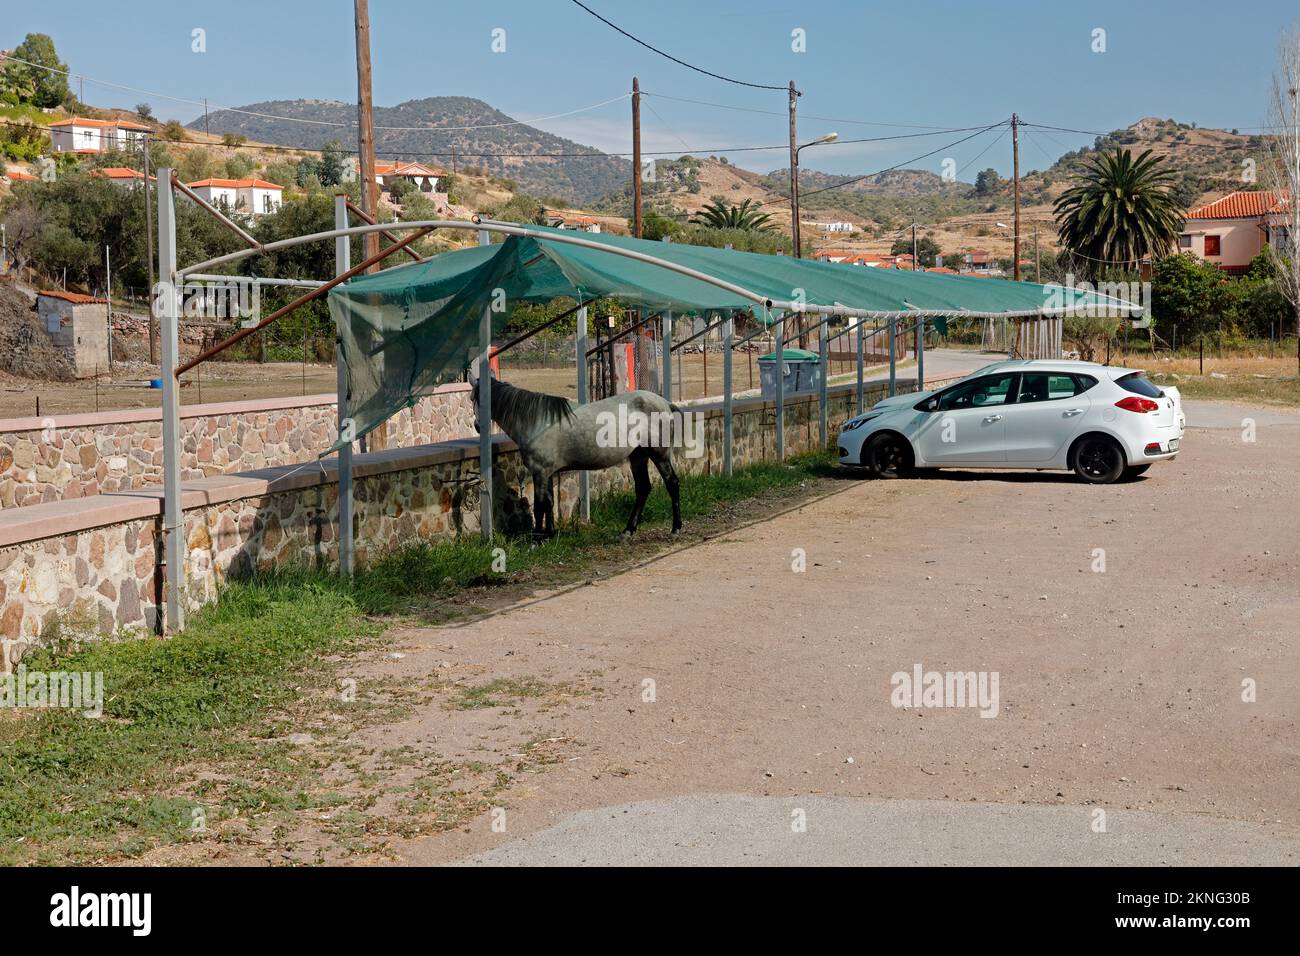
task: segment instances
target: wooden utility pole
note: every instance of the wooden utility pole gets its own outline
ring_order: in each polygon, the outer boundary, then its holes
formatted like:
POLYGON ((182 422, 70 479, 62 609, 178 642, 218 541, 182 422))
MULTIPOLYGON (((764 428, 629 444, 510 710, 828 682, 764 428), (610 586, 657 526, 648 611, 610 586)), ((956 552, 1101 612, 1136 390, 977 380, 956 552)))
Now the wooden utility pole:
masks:
POLYGON ((792 79, 789 83, 789 130, 791 219, 793 254, 795 258, 801 258, 798 181, 797 117, 797 99, 800 94, 792 79))
POLYGON ((916 225, 914 222, 912 225, 912 242, 913 262, 912 271, 917 271, 919 267, 918 249, 916 225))
POLYGON ((1018 282, 1021 278, 1020 271, 1020 241, 1021 231, 1020 208, 1020 185, 1019 162, 1018 133, 1019 119, 1017 114, 1013 113, 1011 120, 1011 124, 1013 144, 1013 193, 1014 199, 1013 272, 1013 279, 1018 282))
POLYGON ((1041 283, 1041 261, 1039 251, 1038 230, 1038 222, 1035 220, 1033 236, 1035 263, 1035 282, 1041 283))
MULTIPOLYGON (((368 0, 354 0, 355 6, 356 55, 358 79, 358 130, 359 170, 361 182, 360 203, 362 210, 377 221, 378 192, 375 171, 375 163, 370 45, 370 32, 368 12, 368 0)), ((369 259, 379 252, 379 235, 375 232, 364 234, 364 257, 369 259)))
POLYGON ((634 76, 632 86, 632 138, 633 160, 633 233, 636 238, 642 238, 643 230, 642 188, 640 121, 640 96, 639 79, 634 76))

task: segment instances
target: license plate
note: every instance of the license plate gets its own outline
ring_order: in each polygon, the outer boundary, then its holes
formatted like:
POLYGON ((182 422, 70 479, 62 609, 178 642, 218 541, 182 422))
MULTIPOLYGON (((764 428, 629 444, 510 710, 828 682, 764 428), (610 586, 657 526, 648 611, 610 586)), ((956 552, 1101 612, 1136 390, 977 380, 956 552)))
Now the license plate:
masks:
POLYGON ((1168 447, 1170 452, 1174 452, 1178 450, 1179 446, 1180 439, 1175 438, 1169 441, 1168 447))

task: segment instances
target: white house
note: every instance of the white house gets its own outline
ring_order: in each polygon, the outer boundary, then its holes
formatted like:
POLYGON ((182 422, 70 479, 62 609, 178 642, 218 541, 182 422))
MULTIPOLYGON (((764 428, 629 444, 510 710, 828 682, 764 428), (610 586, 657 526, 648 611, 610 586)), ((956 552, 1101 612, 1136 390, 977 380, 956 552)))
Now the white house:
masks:
POLYGON ((579 231, 595 234, 601 233, 601 224, 599 220, 593 217, 580 215, 563 213, 556 210, 545 210, 546 225, 556 228, 579 231))
POLYGON ((75 117, 49 124, 52 148, 54 152, 99 153, 115 150, 129 150, 139 147, 150 130, 147 126, 123 120, 97 120, 75 117))
POLYGON ((282 203, 283 187, 260 179, 248 179, 234 180, 213 178, 186 184, 189 188, 208 203, 221 210, 256 216, 277 212, 282 203))
POLYGON ((819 230, 828 233, 851 233, 855 231, 857 227, 851 222, 838 221, 838 222, 817 223, 816 225, 819 230))
POLYGON ((399 179, 406 179, 412 182, 420 192, 438 192, 438 184, 447 174, 417 162, 405 163, 400 162, 375 162, 375 179, 383 191, 391 191, 394 182, 399 179))

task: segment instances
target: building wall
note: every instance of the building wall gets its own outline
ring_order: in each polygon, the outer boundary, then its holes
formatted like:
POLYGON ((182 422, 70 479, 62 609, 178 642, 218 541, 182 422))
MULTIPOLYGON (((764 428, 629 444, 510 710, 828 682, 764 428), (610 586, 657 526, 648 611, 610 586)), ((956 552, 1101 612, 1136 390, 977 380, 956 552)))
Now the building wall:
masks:
POLYGON ((1186 221, 1182 235, 1190 235, 1193 241, 1190 250, 1180 247, 1180 251, 1190 251, 1202 260, 1227 267, 1247 266, 1254 257, 1263 249, 1265 233, 1258 219, 1195 219, 1186 221), (1205 256, 1205 238, 1208 234, 1220 236, 1220 256, 1205 256))
MULTIPOLYGON (((150 632, 157 627, 162 575, 158 564, 161 494, 104 495, 78 501, 63 501, 0 513, 0 670, 13 666, 25 650, 58 632, 97 635, 150 632)), ((279 468, 249 474, 216 476, 185 483, 183 494, 187 546, 186 601, 194 609, 215 598, 226 579, 249 571, 298 565, 329 569, 337 566, 337 484, 334 469, 279 468)), ((356 456, 354 470, 357 558, 363 564, 411 542, 478 534, 478 444, 475 438, 356 456)), ((526 533, 531 526, 532 484, 511 441, 498 437, 494 471, 495 526, 504 533, 526 533)), ((774 458, 773 402, 747 398, 733 405, 733 462, 737 466, 774 458)), ((787 455, 820 445, 817 397, 787 402, 785 437, 787 455)), ((677 454, 678 469, 687 473, 720 473, 724 423, 719 403, 691 407, 705 413, 706 455, 695 460, 677 454)), ((832 387, 829 402, 830 436, 855 410, 854 385, 832 387)), ((627 465, 591 473, 592 496, 632 487, 627 465)), ((578 504, 576 473, 557 481, 557 517, 571 517, 578 504)), ((876 383, 867 390, 868 405, 884 396, 885 386, 876 383)), ((901 390, 913 390, 913 382, 899 381, 901 390)))
POLYGON ((66 354, 78 378, 89 378, 108 368, 108 342, 106 305, 101 304, 75 304, 50 296, 38 296, 38 318, 53 343, 66 354))
MULTIPOLYGON (((162 485, 162 414, 157 408, 91 414, 0 420, 0 509, 162 485)), ((187 480, 234 472, 314 461, 337 437, 335 397, 327 394, 308 397, 182 406, 182 477, 187 480)), ((374 446, 407 447, 474 435, 474 413, 467 385, 446 385, 390 419, 381 442, 377 436, 374 446)))

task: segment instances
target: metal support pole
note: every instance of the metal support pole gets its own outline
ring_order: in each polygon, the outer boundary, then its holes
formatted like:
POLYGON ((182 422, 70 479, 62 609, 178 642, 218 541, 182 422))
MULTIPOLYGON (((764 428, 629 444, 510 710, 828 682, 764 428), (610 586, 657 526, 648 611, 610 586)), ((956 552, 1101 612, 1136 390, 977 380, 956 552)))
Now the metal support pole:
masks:
POLYGON ((863 327, 864 321, 860 316, 856 321, 855 331, 856 335, 856 369, 857 377, 856 402, 857 414, 861 414, 865 411, 864 406, 864 385, 865 363, 863 327))
POLYGON ((664 312, 661 317, 662 327, 661 339, 662 351, 661 375, 662 395, 670 404, 673 400, 672 389, 673 384, 672 367, 672 312, 664 312))
MULTIPOLYGON (((577 400, 580 405, 586 404, 588 399, 587 350, 588 326, 588 308, 584 306, 577 311, 576 324, 575 352, 577 375, 577 400)), ((585 521, 590 519, 590 487, 589 472, 584 470, 579 472, 579 514, 581 519, 585 521)))
POLYGON ((824 321, 819 327, 819 362, 821 369, 819 392, 819 421, 820 447, 824 450, 828 444, 828 399, 829 355, 828 326, 824 321))
POLYGON ((917 392, 924 391, 924 351, 925 319, 918 315, 916 330, 916 350, 917 372, 917 392))
POLYGON ((731 476, 733 468, 732 457, 733 429, 732 416, 733 391, 732 374, 732 363, 733 331, 734 319, 730 312, 723 322, 723 426, 724 430, 723 455, 723 471, 725 476, 731 476))
POLYGON ((896 393, 896 320, 891 317, 888 321, 889 374, 888 394, 892 398, 896 393))
MULTIPOLYGON (((355 570, 355 551, 353 505, 353 444, 349 441, 341 445, 338 454, 338 545, 339 574, 350 578, 355 570)), ((338 435, 343 437, 352 433, 353 425, 350 417, 347 368, 342 348, 342 337, 336 329, 336 400, 338 435)), ((335 275, 341 275, 351 267, 350 236, 342 235, 335 239, 335 275)), ((335 228, 346 228, 348 223, 347 196, 337 195, 335 199, 335 228)))
MULTIPOLYGON (((490 365, 491 351, 491 306, 485 306, 481 317, 480 334, 480 354, 478 376, 480 495, 480 527, 483 540, 490 541, 493 535, 493 447, 491 401, 492 370, 490 365)), ((490 233, 486 230, 478 230, 478 245, 483 246, 490 244, 490 233)))
MULTIPOLYGON (((775 353, 776 415, 776 435, 775 444, 777 460, 784 461, 785 454, 784 441, 784 365, 785 337, 785 313, 776 322, 777 333, 775 353)), ((768 310, 764 306, 764 318, 768 318, 768 310)))
POLYGON ((179 290, 177 285, 176 230, 174 196, 171 186, 171 169, 159 169, 158 182, 158 278, 162 287, 155 299, 159 307, 161 376, 162 380, 162 436, 164 455, 163 481, 164 487, 163 542, 165 569, 165 631, 174 633, 184 627, 186 604, 184 597, 186 546, 181 486, 181 447, 179 420, 179 395, 180 383, 175 374, 179 359, 179 290))

